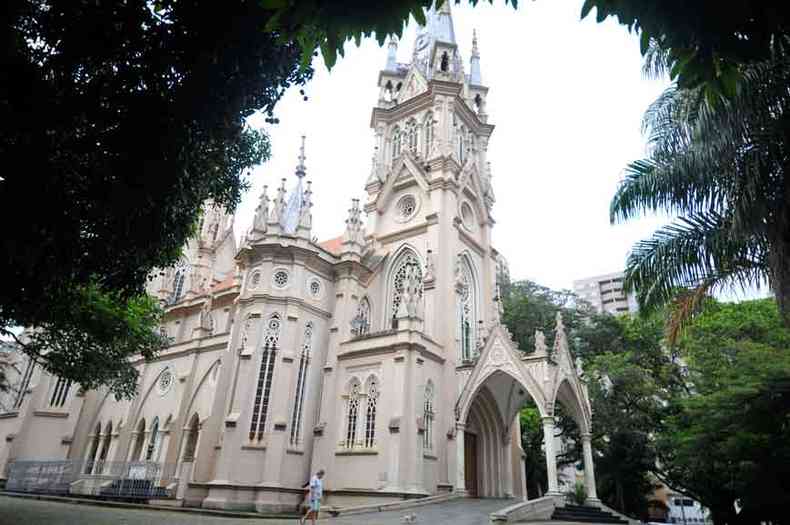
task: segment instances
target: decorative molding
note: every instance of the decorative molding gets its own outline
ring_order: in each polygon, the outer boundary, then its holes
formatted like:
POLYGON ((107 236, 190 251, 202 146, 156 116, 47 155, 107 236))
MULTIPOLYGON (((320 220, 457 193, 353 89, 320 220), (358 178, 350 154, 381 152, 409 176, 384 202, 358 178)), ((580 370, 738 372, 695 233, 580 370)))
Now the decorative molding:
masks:
POLYGON ((58 418, 65 419, 69 417, 69 413, 63 411, 41 410, 34 410, 33 415, 36 416, 41 417, 58 418))

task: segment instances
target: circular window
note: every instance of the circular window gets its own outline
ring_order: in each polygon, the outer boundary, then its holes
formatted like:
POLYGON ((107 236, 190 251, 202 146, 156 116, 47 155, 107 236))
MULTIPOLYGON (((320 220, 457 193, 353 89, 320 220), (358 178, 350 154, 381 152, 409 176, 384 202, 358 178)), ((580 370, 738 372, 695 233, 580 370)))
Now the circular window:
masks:
POLYGON ((250 279, 250 283, 249 288, 254 289, 258 287, 260 283, 261 276, 261 272, 259 271, 255 271, 252 275, 250 279))
POLYGON ((281 289, 287 286, 289 280, 289 276, 287 271, 283 269, 279 269, 281 270, 277 270, 273 273, 272 280, 274 287, 281 289))
POLYGON ((322 287, 320 280, 316 278, 311 278, 308 283, 308 292, 312 298, 317 299, 321 296, 322 287))
POLYGON ((173 382, 173 375, 170 369, 166 368, 160 375, 157 384, 158 391, 161 396, 167 393, 171 387, 173 382))
POLYGON ((405 222, 411 219, 416 213, 418 209, 418 202, 415 196, 410 194, 401 197, 396 204, 396 220, 400 222, 405 222))
POLYGON ((474 212, 471 206, 468 202, 464 202, 461 207, 461 217, 463 225, 465 226, 467 230, 474 231, 476 222, 474 212))

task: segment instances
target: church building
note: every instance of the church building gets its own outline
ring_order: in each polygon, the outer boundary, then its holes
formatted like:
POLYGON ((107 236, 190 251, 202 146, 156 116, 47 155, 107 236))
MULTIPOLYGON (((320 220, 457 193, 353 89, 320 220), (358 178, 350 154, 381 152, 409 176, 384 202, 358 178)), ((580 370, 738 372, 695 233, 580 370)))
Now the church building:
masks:
POLYGON ((147 290, 166 306, 164 331, 172 342, 153 362, 135 361, 141 383, 132 400, 117 400, 105 390, 86 391, 17 358, 14 389, 0 403, 0 476, 13 485, 26 476, 17 474, 37 462, 69 461, 78 466, 63 486, 71 493, 109 490, 108 473, 117 468, 121 478, 148 479, 148 471, 164 478, 159 495, 190 506, 267 512, 293 510, 302 500, 304 484, 317 469, 325 469, 325 506, 344 507, 456 492, 473 496, 527 498, 518 413, 529 397, 536 403, 544 424, 550 493, 559 493, 555 455, 554 406, 560 402, 581 428, 588 497, 596 499, 590 442, 591 411, 585 384, 571 357, 562 320, 558 317, 554 347, 547 348, 542 334, 536 333, 536 348, 518 349, 501 321, 498 279, 506 262, 491 245, 495 198, 487 151, 494 129, 488 117, 477 37, 466 68, 456 41, 449 1, 428 11, 426 25, 420 28, 409 64, 396 61, 398 42, 390 40, 383 69, 378 74, 379 95, 369 119, 375 140, 370 173, 359 178, 368 198, 351 200, 342 236, 321 243, 314 239, 311 226, 313 200, 304 138, 293 177, 261 193, 252 226, 237 244, 233 216, 207 202, 196 237, 189 241, 178 264, 155 274, 147 290))

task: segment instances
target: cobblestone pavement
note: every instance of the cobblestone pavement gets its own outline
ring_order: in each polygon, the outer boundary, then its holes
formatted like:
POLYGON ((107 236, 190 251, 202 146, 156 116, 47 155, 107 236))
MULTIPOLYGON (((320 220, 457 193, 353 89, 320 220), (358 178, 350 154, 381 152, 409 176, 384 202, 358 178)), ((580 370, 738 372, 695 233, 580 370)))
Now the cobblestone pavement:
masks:
MULTIPOLYGON (((293 525, 297 523, 297 519, 260 519, 230 518, 178 512, 108 507, 93 505, 67 503, 0 496, 0 525, 191 525, 205 525, 209 524, 226 525, 293 525)), ((488 514, 511 504, 511 500, 477 499, 461 499, 398 511, 362 514, 339 518, 320 520, 320 525, 400 525, 403 515, 416 514, 416 525, 485 525, 489 523, 488 514)))

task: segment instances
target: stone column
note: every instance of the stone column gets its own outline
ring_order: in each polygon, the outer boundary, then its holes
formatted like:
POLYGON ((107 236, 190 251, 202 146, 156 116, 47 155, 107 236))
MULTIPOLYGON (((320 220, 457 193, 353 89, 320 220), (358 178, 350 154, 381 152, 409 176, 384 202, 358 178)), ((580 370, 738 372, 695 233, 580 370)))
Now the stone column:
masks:
POLYGON ((462 423, 456 423, 455 445, 456 447, 456 473, 455 492, 465 492, 465 451, 464 434, 466 425, 462 423))
POLYGON ((594 464, 592 455, 591 438, 591 433, 582 433, 582 435, 584 470, 586 491, 588 501, 598 501, 596 489, 596 486, 594 470, 594 464))
POLYGON ((514 497, 514 489, 513 468, 511 438, 510 431, 504 436, 503 443, 503 450, 505 473, 504 493, 505 497, 510 498, 514 497))
POLYGON ((555 495, 559 494, 557 473, 555 447, 554 424, 554 418, 550 416, 542 418, 544 434, 545 453, 547 466, 548 488, 547 495, 555 495))

